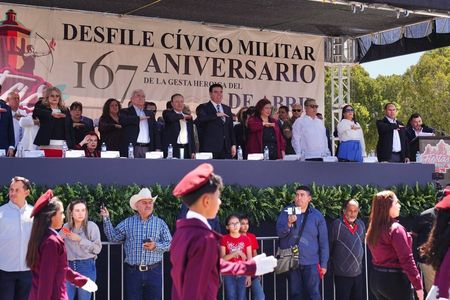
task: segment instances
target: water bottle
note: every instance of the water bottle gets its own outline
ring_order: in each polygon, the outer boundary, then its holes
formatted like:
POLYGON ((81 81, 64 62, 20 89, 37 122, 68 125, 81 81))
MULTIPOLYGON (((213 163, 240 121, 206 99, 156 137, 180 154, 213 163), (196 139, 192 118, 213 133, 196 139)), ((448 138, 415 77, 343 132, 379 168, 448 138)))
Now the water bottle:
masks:
POLYGON ((264 147, 263 158, 265 160, 269 160, 269 150, 267 146, 264 147))
POLYGON ((419 151, 417 151, 416 156, 416 163, 421 163, 421 155, 419 151))
POLYGON ((129 143, 128 150, 128 158, 134 158, 134 148, 132 143, 129 143))
POLYGON ((172 144, 169 144, 168 147, 167 155, 167 159, 172 159, 173 157, 173 148, 172 144))
POLYGON ((105 142, 103 142, 101 146, 101 152, 107 152, 107 147, 105 142))
POLYGON ((20 158, 23 157, 23 146, 21 142, 19 142, 17 146, 17 148, 16 157, 20 158))
POLYGON ((238 146, 237 155, 237 159, 239 160, 243 160, 243 151, 241 147, 242 146, 238 146))
POLYGON ((67 150, 68 152, 68 147, 66 141, 64 141, 62 147, 62 157, 65 158, 66 156, 67 150))

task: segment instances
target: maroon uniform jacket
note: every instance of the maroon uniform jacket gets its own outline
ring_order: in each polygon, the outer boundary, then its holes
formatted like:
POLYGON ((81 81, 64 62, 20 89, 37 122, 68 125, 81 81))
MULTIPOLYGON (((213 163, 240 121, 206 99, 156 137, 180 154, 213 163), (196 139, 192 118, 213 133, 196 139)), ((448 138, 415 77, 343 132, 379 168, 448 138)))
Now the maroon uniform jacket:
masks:
POLYGON ((171 275, 173 284, 172 295, 172 300, 208 300, 217 299, 217 293, 220 285, 219 278, 219 272, 225 275, 253 275, 257 269, 254 261, 232 263, 220 259, 219 250, 221 235, 210 229, 201 221, 197 219, 179 219, 176 225, 177 228, 172 240, 170 252, 170 258, 172 265, 171 275))
POLYGON ((79 287, 83 286, 87 282, 87 278, 71 269, 68 265, 66 248, 63 239, 53 231, 49 229, 47 235, 45 235, 41 243, 38 254, 38 260, 35 268, 32 269, 32 286, 28 300, 64 300, 68 299, 66 291, 66 279, 75 285, 79 287))

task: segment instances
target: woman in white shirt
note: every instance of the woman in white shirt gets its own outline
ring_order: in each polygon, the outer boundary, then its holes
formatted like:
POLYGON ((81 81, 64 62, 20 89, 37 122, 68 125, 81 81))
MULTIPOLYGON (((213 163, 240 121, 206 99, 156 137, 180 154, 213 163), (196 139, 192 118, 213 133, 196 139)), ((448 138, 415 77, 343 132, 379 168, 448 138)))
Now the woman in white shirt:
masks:
POLYGON ((354 108, 350 105, 345 105, 342 109, 342 118, 337 127, 338 135, 340 141, 338 153, 338 157, 339 161, 362 162, 365 154, 365 145, 363 132, 360 124, 356 121, 354 108))
MULTIPOLYGON (((94 281, 96 280, 96 272, 95 261, 102 248, 100 232, 98 227, 94 222, 88 221, 88 213, 87 206, 84 200, 79 199, 73 201, 69 204, 66 212, 68 223, 65 224, 59 234, 64 238, 69 265, 72 269, 89 278, 94 281)), ((91 299, 91 293, 79 288, 68 282, 67 285, 67 294, 69 300, 77 299, 80 300, 87 300, 91 299), (75 299, 76 294, 79 296, 75 299)))

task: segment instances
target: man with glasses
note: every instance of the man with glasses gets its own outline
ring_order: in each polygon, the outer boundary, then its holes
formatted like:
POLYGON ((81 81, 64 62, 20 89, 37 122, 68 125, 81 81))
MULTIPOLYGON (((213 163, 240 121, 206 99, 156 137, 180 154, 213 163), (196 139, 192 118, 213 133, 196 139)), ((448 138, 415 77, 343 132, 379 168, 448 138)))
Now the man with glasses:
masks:
POLYGON ((293 125, 292 140, 292 146, 295 151, 295 153, 306 160, 313 161, 322 161, 322 158, 330 154, 328 147, 328 142, 326 134, 326 130, 322 120, 317 117, 317 112, 318 106, 313 98, 306 100, 304 105, 305 109, 305 115, 297 119, 296 120, 293 125))
POLYGON ((137 89, 132 92, 131 101, 131 106, 120 111, 119 120, 123 130, 120 152, 122 157, 127 157, 129 143, 133 144, 134 150, 134 158, 145 158, 145 153, 151 151, 160 150, 161 146, 160 133, 157 126, 154 113, 145 109, 145 92, 141 89, 137 89))
POLYGON ((404 124, 396 119, 396 117, 398 112, 395 103, 387 103, 384 107, 385 116, 382 120, 378 120, 376 123, 379 137, 377 145, 377 156, 379 162, 395 162, 399 163, 404 162, 409 162, 409 158, 407 157, 408 149, 406 130, 404 124))

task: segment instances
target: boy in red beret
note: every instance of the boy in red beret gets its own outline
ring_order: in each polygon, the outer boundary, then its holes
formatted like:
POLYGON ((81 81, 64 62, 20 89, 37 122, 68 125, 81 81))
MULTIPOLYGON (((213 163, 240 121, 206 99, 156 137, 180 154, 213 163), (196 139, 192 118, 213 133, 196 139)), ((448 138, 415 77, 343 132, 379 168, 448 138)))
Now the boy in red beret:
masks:
POLYGON ((273 256, 267 257, 263 254, 255 257, 251 261, 230 262, 219 259, 219 247, 221 235, 212 230, 206 219, 215 217, 221 204, 220 191, 223 185, 221 177, 214 174, 212 165, 204 163, 200 165, 184 177, 174 189, 173 195, 180 198, 190 208, 185 218, 177 221, 175 234, 172 241, 170 251, 170 258, 172 265, 171 275, 173 283, 172 294, 172 300, 216 299, 219 286, 219 273, 226 275, 260 275, 272 272, 276 264, 276 260, 273 256))

